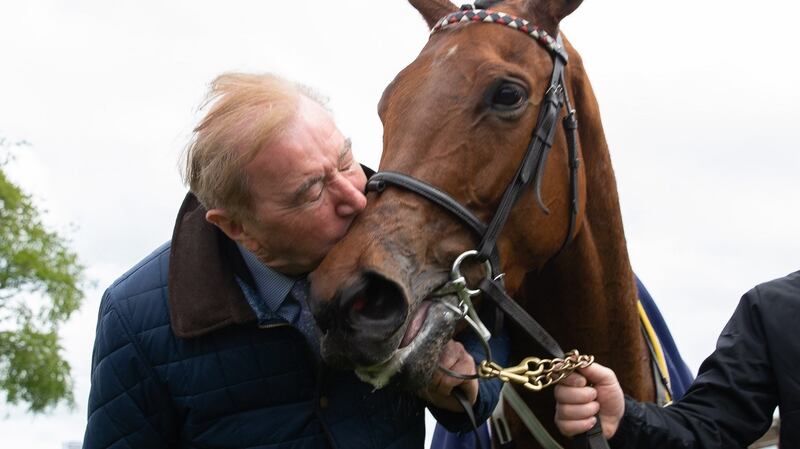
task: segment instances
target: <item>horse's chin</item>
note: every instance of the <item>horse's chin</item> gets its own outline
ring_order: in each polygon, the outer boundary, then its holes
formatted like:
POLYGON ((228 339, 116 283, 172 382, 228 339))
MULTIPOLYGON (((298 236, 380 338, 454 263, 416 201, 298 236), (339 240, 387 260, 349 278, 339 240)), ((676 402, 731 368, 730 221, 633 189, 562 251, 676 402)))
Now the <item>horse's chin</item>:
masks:
POLYGON ((439 357, 442 349, 452 336, 456 323, 460 319, 452 309, 444 305, 441 301, 456 302, 456 296, 438 298, 434 301, 426 299, 417 309, 405 330, 400 346, 383 362, 370 366, 357 366, 354 371, 361 380, 379 389, 392 382, 402 389, 409 391, 416 391, 428 384, 438 363, 439 357))

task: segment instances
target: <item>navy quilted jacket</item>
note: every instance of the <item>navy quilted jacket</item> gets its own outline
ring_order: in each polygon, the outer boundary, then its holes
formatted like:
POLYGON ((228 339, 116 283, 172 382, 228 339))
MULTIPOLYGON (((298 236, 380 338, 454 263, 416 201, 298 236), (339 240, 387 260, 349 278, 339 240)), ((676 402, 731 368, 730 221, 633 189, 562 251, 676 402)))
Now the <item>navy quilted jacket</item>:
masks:
MULTIPOLYGON (((248 272, 240 267, 244 263, 225 249, 225 236, 203 221, 204 209, 189 195, 182 208, 171 244, 162 246, 119 279, 105 293, 100 308, 92 366, 92 384, 89 401, 89 418, 84 441, 85 449, 104 448, 422 448, 424 439, 424 401, 390 388, 374 391, 350 372, 334 371, 321 365, 312 354, 301 332, 279 319, 259 327, 236 280, 247 281, 248 272)), ((479 400, 474 409, 480 419, 485 419, 496 402, 498 385, 482 382, 479 400)), ((438 420, 453 430, 467 430, 464 415, 432 410, 438 420)))

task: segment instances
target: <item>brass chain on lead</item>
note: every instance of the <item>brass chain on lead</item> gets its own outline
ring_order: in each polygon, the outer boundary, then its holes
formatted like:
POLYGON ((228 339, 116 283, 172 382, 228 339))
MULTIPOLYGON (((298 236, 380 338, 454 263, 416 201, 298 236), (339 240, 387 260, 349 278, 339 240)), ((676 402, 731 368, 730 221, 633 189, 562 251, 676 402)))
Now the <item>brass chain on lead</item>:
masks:
POLYGON ((478 376, 485 379, 498 378, 504 382, 508 382, 519 385, 533 391, 540 391, 561 381, 577 369, 587 367, 594 362, 594 356, 580 354, 576 349, 567 353, 564 358, 542 359, 535 357, 528 357, 522 360, 518 365, 506 368, 501 367, 496 362, 482 361, 478 367, 478 376))

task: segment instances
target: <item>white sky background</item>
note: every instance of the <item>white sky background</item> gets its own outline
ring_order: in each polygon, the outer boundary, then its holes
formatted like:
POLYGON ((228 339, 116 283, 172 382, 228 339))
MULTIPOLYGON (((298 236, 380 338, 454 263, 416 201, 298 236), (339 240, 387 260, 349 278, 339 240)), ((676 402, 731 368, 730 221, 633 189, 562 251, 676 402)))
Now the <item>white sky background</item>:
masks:
MULTIPOLYGON (((77 408, 34 418, 2 404, 0 426, 4 447, 60 448, 63 441, 82 440, 89 386, 90 359, 99 298, 107 285, 171 235, 174 217, 184 192, 176 162, 194 123, 208 82, 221 71, 273 71, 315 87, 328 96, 341 129, 353 139, 356 157, 375 167, 381 150, 381 125, 374 110, 384 86, 421 50, 427 35, 423 20, 405 1, 274 2, 270 1, 4 1, 0 6, 0 138, 31 141, 32 146, 16 149, 17 159, 7 170, 48 211, 47 222, 70 235, 97 288, 89 290, 85 305, 63 329, 65 352, 75 375, 77 408)), ((597 94, 616 171, 632 264, 657 301, 686 360, 694 371, 712 347, 742 293, 758 283, 799 269, 798 204, 800 153, 795 123, 800 118, 796 26, 800 6, 788 0, 754 2, 720 0, 655 2, 589 0, 562 24, 562 29, 581 53, 597 94)))

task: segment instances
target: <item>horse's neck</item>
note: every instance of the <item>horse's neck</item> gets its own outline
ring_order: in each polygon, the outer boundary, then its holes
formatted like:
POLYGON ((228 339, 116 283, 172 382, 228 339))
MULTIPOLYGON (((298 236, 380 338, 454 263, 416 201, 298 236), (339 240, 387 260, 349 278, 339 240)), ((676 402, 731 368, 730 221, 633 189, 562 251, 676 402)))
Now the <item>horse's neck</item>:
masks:
POLYGON ((526 307, 559 342, 565 350, 576 349, 596 356, 599 362, 614 369, 626 392, 640 399, 653 400, 653 380, 647 347, 641 332, 637 306, 637 291, 627 252, 615 180, 595 100, 587 79, 583 85, 573 87, 579 94, 575 104, 588 106, 585 111, 581 111, 580 136, 582 155, 586 170, 586 208, 580 228, 575 238, 562 254, 549 262, 538 272, 528 274, 520 296, 526 307))
MULTIPOLYGON (((636 297, 635 286, 623 241, 612 243, 603 238, 599 238, 590 218, 585 222, 575 239, 565 251, 541 270, 527 275, 517 297, 523 304, 526 310, 547 329, 565 350, 578 349, 581 353, 595 355, 598 362, 614 370, 625 392, 640 400, 655 400, 653 379, 646 347, 640 330, 635 301, 636 297)), ((552 435, 559 435, 551 420, 555 404, 551 391, 543 394, 525 394, 526 401, 552 435)), ((528 356, 541 354, 524 335, 512 334, 512 362, 528 356)), ((512 432, 520 447, 540 447, 523 427, 517 418, 511 418, 512 432)))
POLYGON ((615 370, 626 392, 643 399, 651 399, 653 380, 645 343, 642 336, 636 302, 636 288, 626 257, 613 257, 613 251, 595 241, 592 229, 588 222, 571 246, 560 256, 539 272, 529 274, 525 282, 525 307, 557 340, 565 350, 576 349, 582 352, 595 355, 599 362, 615 370))

